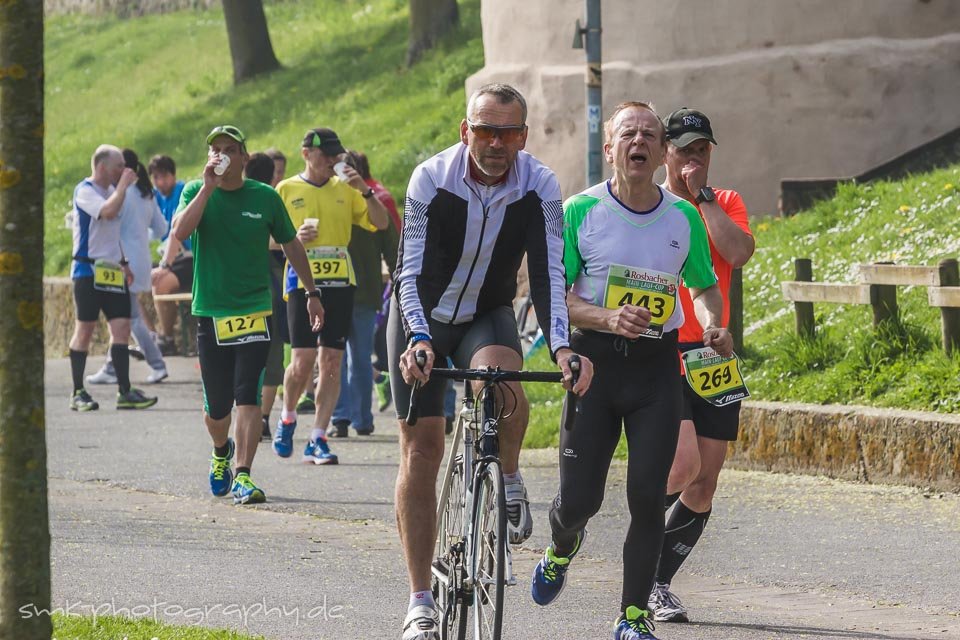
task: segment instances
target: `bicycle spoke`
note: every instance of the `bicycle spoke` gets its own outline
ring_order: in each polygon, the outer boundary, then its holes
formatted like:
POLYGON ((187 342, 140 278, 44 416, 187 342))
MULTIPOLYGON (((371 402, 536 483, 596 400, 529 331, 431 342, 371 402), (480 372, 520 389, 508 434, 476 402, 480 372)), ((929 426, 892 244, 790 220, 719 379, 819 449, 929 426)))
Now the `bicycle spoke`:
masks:
MULTIPOLYGON (((466 622, 464 618, 465 608, 458 600, 457 596, 461 588, 463 567, 464 505, 463 467, 461 462, 454 460, 449 474, 446 500, 439 513, 437 544, 434 566, 435 570, 444 576, 445 582, 441 581, 435 573, 433 583, 433 589, 441 617, 442 627, 441 631, 443 640, 460 640, 464 639, 466 622)), ((454 450, 450 455, 457 456, 454 450)))
POLYGON ((499 640, 502 623, 505 561, 506 514, 501 471, 497 462, 486 465, 477 490, 476 515, 473 530, 474 549, 472 555, 472 565, 475 579, 474 616, 474 635, 477 640, 499 640))

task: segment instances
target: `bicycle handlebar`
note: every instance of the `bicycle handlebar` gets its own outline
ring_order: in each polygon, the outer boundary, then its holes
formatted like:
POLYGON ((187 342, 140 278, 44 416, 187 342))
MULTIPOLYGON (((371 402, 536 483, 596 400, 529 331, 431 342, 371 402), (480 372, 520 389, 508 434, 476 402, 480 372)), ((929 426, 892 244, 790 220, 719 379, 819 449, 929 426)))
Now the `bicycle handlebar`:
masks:
MULTIPOLYGON (((443 368, 433 368, 430 375, 445 379, 462 380, 472 380, 490 382, 507 382, 511 381, 530 382, 548 382, 552 383, 563 382, 563 374, 558 372, 514 371, 489 368, 475 369, 443 368)), ((416 381, 412 387, 406 423, 410 426, 416 425, 418 417, 418 392, 421 386, 420 382, 416 381)), ((575 354, 568 360, 573 375, 571 386, 575 386, 579 378, 580 368, 580 358, 575 354)), ((573 408, 568 413, 564 428, 569 431, 572 427, 572 417, 576 412, 576 395, 568 391, 568 402, 573 408)), ((419 350, 415 355, 417 365, 422 369, 426 362, 426 351, 419 350)))

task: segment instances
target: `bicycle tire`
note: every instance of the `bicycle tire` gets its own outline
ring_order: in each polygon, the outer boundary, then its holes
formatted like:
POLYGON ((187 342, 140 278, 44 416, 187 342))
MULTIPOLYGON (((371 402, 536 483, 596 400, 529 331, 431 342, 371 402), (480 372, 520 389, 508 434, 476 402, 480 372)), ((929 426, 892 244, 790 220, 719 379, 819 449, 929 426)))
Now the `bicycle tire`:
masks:
POLYGON ((499 462, 491 461, 485 464, 475 477, 475 514, 472 534, 473 546, 471 564, 475 578, 473 604, 474 640, 500 640, 502 630, 507 534, 506 508, 503 478, 499 462))
POLYGON ((441 640, 465 640, 466 635, 468 603, 463 598, 462 589, 464 570, 464 491, 463 464, 461 459, 454 463, 450 476, 450 484, 444 508, 440 512, 434 570, 444 572, 448 578, 445 586, 434 573, 432 581, 432 589, 441 619, 441 640))

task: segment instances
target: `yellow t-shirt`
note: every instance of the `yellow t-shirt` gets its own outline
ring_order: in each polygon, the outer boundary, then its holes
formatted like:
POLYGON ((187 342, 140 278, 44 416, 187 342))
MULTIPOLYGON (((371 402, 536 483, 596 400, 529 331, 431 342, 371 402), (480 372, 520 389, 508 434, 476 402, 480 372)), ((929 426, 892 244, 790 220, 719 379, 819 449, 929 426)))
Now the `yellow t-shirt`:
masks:
MULTIPOLYGON (((361 193, 335 176, 322 185, 316 185, 298 175, 278 183, 277 190, 286 207, 294 227, 299 229, 307 218, 318 218, 318 237, 304 245, 312 259, 311 266, 317 276, 318 284, 333 286, 355 285, 356 281, 353 267, 347 250, 351 237, 353 224, 372 232, 377 230, 370 220, 367 203, 361 193), (336 277, 337 261, 345 257, 348 280, 326 280, 326 276, 336 277)), ((288 263, 285 291, 289 291, 302 286, 288 263)))

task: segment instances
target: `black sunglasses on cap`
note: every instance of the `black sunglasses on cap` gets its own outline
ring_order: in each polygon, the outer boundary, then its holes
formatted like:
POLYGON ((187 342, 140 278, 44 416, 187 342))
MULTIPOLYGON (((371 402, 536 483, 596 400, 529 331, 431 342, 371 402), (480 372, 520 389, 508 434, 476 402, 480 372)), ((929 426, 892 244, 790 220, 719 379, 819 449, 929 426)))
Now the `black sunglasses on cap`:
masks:
POLYGON ((206 142, 209 146, 213 139, 220 135, 224 135, 229 137, 241 144, 245 144, 245 136, 241 130, 234 126, 230 125, 223 125, 213 128, 206 138, 206 142))

